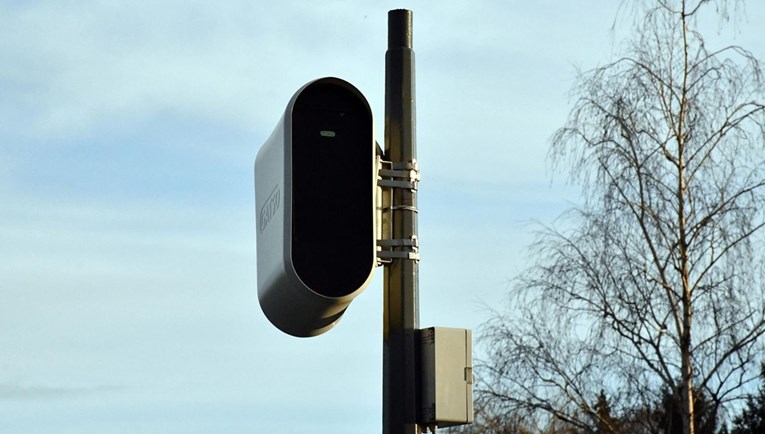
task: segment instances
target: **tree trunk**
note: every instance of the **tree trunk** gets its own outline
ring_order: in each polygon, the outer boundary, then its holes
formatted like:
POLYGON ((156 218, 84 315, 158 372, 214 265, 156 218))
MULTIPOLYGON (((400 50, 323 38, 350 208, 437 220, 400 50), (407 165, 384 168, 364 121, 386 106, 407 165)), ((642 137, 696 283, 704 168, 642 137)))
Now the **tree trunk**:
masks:
POLYGON ((682 288, 682 330, 680 330, 681 372, 682 379, 681 392, 681 397, 683 413, 683 428, 684 434, 695 434, 694 415, 693 368, 691 359, 692 347, 691 333, 692 325, 692 297, 690 280, 689 249, 686 215, 686 195, 689 194, 685 171, 685 147, 686 143, 685 126, 688 104, 687 93, 690 70, 689 61, 689 46, 687 36, 687 21, 686 4, 683 0, 681 13, 684 61, 682 91, 677 124, 677 135, 678 153, 677 157, 678 179, 678 218, 679 238, 678 242, 682 288))

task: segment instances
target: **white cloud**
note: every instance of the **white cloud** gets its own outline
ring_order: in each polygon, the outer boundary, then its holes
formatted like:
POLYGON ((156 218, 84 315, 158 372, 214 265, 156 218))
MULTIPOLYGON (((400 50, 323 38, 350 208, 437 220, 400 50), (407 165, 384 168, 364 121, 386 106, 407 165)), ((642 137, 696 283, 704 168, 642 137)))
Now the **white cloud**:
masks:
POLYGON ((331 65, 347 64, 364 50, 371 35, 365 28, 367 20, 357 8, 330 8, 311 3, 296 2, 279 4, 243 2, 212 3, 165 2, 153 4, 114 2, 79 2, 75 3, 42 3, 14 8, 0 18, 3 37, 0 43, 0 63, 9 66, 0 73, 0 84, 7 89, 4 112, 14 114, 32 136, 78 135, 105 126, 113 128, 168 110, 254 129, 270 128, 277 117, 272 110, 287 103, 290 90, 315 77, 306 75, 306 71, 329 71, 331 65), (318 38, 321 43, 305 44, 318 38))
POLYGON ((66 399, 74 396, 95 394, 112 393, 121 389, 117 386, 70 387, 48 386, 35 386, 12 383, 0 383, 0 401, 11 400, 29 400, 52 399, 66 399))

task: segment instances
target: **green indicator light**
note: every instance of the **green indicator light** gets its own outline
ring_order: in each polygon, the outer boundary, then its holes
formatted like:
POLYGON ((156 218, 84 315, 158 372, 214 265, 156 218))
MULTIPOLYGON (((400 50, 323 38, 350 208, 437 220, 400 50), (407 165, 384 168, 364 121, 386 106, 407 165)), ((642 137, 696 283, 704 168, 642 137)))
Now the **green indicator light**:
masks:
POLYGON ((319 132, 322 137, 335 137, 336 135, 337 134, 333 131, 329 130, 323 130, 319 132))

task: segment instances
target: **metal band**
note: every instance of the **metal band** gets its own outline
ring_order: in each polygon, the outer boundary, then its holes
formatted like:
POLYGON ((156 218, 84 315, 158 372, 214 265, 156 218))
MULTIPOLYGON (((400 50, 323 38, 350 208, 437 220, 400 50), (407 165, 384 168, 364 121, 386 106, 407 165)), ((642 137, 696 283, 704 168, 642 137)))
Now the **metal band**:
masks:
POLYGON ((377 240, 377 248, 378 246, 377 256, 378 260, 383 263, 388 263, 394 259, 412 260, 418 262, 420 260, 418 240, 416 236, 409 239, 399 239, 377 240), (391 250, 394 248, 400 248, 403 250, 391 250))
POLYGON ((419 171, 418 164, 416 160, 411 161, 395 162, 390 162, 391 168, 394 170, 414 170, 419 171))
POLYGON ((378 179, 378 186, 382 187, 395 188, 408 189, 413 190, 417 190, 418 186, 416 181, 406 181, 398 180, 382 179, 378 179))
POLYGON ((418 188, 418 184, 421 178, 420 172, 416 161, 393 162, 380 160, 380 167, 378 171, 378 186, 385 188, 398 188, 411 190, 415 193, 418 188))
POLYGON ((410 211, 415 213, 419 213, 417 207, 413 206, 406 205, 402 205, 400 206, 393 206, 386 209, 393 210, 403 210, 410 211))
POLYGON ((420 256, 418 252, 392 251, 378 251, 377 258, 383 262, 387 262, 386 260, 400 259, 407 260, 411 260, 419 262, 420 256))
POLYGON ((377 245, 381 247, 412 247, 416 250, 418 247, 418 240, 416 236, 411 237, 413 238, 407 239, 397 239, 377 240, 377 245))

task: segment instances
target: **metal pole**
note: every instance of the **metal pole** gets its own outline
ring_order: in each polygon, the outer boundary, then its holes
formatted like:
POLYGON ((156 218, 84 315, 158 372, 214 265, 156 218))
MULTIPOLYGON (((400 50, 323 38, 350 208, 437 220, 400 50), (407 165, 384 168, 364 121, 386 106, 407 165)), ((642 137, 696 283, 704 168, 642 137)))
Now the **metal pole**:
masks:
MULTIPOLYGON (((409 259, 394 259, 385 267, 384 278, 383 391, 383 434, 417 434, 421 431, 417 425, 418 388, 416 335, 419 327, 418 278, 418 260, 409 259)), ((385 99, 385 158, 395 164, 404 165, 416 163, 415 118, 414 53, 412 49, 412 12, 408 10, 393 10, 388 12, 388 48, 386 54, 385 99)), ((402 188, 395 188, 392 193, 391 220, 392 239, 417 241, 417 208, 416 191, 402 188)))

